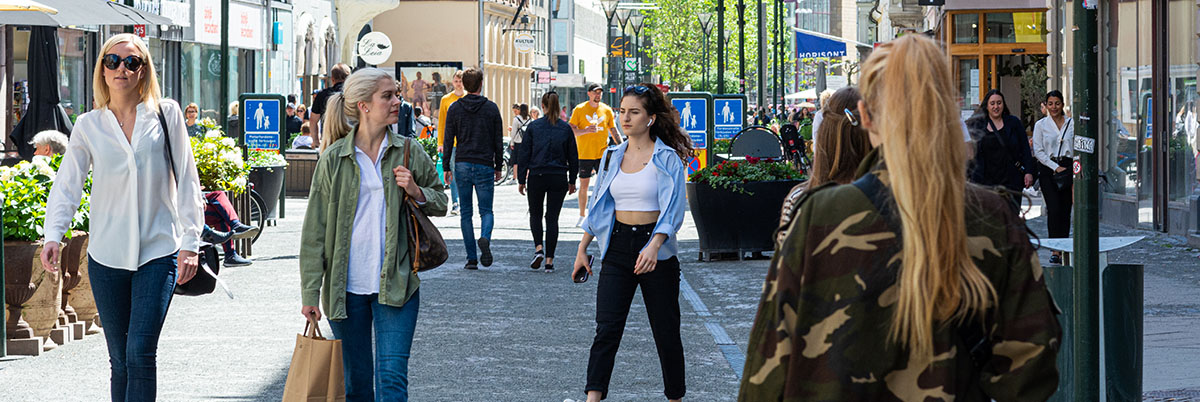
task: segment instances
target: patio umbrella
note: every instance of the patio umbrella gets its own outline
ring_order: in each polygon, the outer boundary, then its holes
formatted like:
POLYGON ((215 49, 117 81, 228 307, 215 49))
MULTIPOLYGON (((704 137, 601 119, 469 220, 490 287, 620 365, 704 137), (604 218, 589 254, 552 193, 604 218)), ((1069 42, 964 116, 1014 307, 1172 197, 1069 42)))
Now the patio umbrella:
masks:
POLYGON ((34 1, 28 0, 0 0, 0 11, 36 11, 51 14, 57 14, 59 10, 34 1))
MULTIPOLYGON (((175 25, 171 20, 154 14, 141 11, 123 4, 104 0, 38 0, 43 5, 52 9, 58 9, 53 13, 44 10, 16 11, 8 11, 0 12, 0 25, 21 25, 65 27, 75 25, 175 25)), ((19 3, 27 0, 0 0, 0 4, 7 2, 19 3)))
POLYGON ((29 48, 29 67, 28 86, 30 103, 20 121, 16 124, 10 136, 23 159, 32 159, 33 146, 27 143, 40 131, 54 129, 69 135, 73 126, 60 105, 59 86, 59 59, 57 49, 57 28, 46 26, 34 26, 31 30, 29 48))

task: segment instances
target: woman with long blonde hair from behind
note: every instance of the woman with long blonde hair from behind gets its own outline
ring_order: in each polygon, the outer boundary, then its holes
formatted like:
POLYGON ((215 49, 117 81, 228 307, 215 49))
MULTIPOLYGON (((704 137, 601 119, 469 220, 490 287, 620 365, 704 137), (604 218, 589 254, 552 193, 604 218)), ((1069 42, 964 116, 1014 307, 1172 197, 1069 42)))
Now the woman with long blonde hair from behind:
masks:
POLYGON ((773 259, 750 338, 739 401, 809 400, 955 400, 1044 401, 1056 391, 1058 380, 1055 359, 1062 331, 1023 222, 997 193, 965 183, 966 159, 953 96, 956 92, 947 54, 934 40, 911 34, 878 47, 865 62, 860 80, 863 99, 858 108, 874 149, 863 162, 874 167, 850 184, 811 190, 803 198, 789 234, 773 259))

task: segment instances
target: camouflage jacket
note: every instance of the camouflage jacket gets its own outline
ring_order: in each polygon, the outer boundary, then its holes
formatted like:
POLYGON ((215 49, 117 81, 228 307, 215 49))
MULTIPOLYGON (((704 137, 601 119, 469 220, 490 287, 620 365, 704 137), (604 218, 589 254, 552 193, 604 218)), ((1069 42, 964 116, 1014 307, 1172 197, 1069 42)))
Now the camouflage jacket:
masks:
POLYGON ((909 350, 887 339, 897 300, 897 281, 901 243, 898 218, 879 210, 893 211, 886 170, 873 151, 860 168, 860 179, 853 184, 821 186, 802 195, 793 221, 771 263, 750 337, 739 395, 739 401, 1016 401, 1044 401, 1055 392, 1059 379, 1055 360, 1061 336, 1056 307, 1046 287, 1042 269, 1020 218, 995 192, 968 185, 966 220, 969 251, 975 262, 995 287, 999 302, 971 324, 934 326, 934 360, 910 359, 909 350))

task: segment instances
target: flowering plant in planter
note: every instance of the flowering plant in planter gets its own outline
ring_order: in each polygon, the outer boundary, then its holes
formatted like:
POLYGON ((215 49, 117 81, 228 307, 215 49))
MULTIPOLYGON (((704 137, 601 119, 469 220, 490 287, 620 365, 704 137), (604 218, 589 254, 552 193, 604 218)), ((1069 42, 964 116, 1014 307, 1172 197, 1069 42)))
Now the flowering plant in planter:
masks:
POLYGON ((199 124, 208 129, 204 135, 194 137, 190 140, 201 186, 207 191, 228 191, 233 194, 239 194, 245 190, 247 183, 247 177, 250 167, 243 161, 241 150, 234 139, 225 136, 218 126, 210 119, 204 119, 199 124))
POLYGON ((249 165, 252 167, 285 167, 289 165, 285 157, 276 151, 258 150, 251 150, 249 153, 249 165))
MULTIPOLYGON (((58 155, 51 158, 38 157, 31 161, 23 161, 13 167, 0 167, 0 205, 4 209, 3 223, 5 240, 26 241, 36 241, 42 239, 47 198, 63 156, 58 155)), ((86 180, 81 201, 81 206, 73 218, 72 229, 87 231, 89 217, 91 177, 86 180)))
POLYGON ((694 183, 707 183, 713 187, 750 195, 742 186, 743 183, 784 180, 804 180, 804 175, 788 163, 751 157, 747 157, 745 161, 723 161, 715 165, 708 166, 692 174, 689 179, 694 183))

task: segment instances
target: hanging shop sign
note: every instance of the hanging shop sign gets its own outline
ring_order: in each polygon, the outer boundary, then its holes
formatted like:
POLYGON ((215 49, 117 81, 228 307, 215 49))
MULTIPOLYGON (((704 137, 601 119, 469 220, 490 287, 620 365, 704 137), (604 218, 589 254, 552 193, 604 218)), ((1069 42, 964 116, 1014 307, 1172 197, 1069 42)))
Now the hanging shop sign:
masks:
POLYGON ((536 41, 534 36, 528 32, 519 32, 514 39, 514 48, 520 53, 525 54, 530 53, 534 49, 536 41))
POLYGON ((379 65, 385 63, 389 59, 393 49, 391 41, 384 33, 376 31, 377 32, 371 32, 363 36, 358 42, 356 46, 356 53, 365 63, 373 65, 379 65))
MULTIPOLYGON (((229 16, 232 23, 229 29, 229 42, 230 46, 246 49, 262 50, 263 46, 263 26, 262 9, 236 3, 229 3, 229 16)), ((221 39, 221 0, 197 0, 195 4, 195 38, 197 42, 213 45, 220 45, 221 39)))

